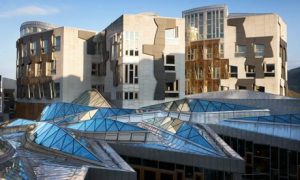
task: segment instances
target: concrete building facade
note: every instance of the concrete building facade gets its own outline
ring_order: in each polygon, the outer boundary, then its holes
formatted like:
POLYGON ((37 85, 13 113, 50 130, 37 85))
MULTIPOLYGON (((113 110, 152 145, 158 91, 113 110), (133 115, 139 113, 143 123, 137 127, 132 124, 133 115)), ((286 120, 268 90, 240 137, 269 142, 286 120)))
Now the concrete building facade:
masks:
POLYGON ((184 11, 183 16, 186 22, 186 93, 191 94, 214 91, 234 89, 244 89, 271 93, 281 95, 286 95, 287 87, 287 26, 280 16, 274 13, 256 14, 248 14, 228 13, 227 5, 216 5, 214 6, 202 7, 184 11))
POLYGON ((95 32, 66 27, 57 27, 41 22, 27 22, 20 26, 21 36, 17 41, 17 60, 16 64, 17 68, 17 99, 18 97, 17 107, 18 117, 34 117, 40 113, 45 104, 58 101, 70 102, 86 90, 90 89, 93 80, 90 78, 92 55, 89 55, 92 48, 89 47, 90 38, 95 35, 95 32))
POLYGON ((15 114, 15 103, 16 85, 16 80, 11 79, 3 77, 0 74, 0 122, 9 120, 10 119, 14 118, 15 114))
MULTIPOLYGON (((184 88, 185 84, 184 71, 185 64, 184 63, 184 44, 185 40, 184 33, 184 20, 177 18, 168 18, 149 13, 133 15, 124 14, 110 25, 102 32, 95 37, 96 47, 102 61, 102 68, 98 74, 103 77, 103 84, 100 85, 103 87, 103 94, 115 104, 120 107, 131 108, 136 108, 184 96, 184 88)), ((94 67, 98 67, 96 64, 94 67)))

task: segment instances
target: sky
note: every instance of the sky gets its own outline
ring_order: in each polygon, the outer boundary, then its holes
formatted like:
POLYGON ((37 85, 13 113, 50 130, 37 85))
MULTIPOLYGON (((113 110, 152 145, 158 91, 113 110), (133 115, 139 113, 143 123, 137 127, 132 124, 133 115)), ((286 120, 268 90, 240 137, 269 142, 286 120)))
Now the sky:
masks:
POLYGON ((19 31, 20 25, 26 21, 42 21, 61 26, 75 27, 97 31, 101 31, 117 18, 123 14, 134 14, 144 12, 153 12, 157 13, 161 16, 174 17, 181 17, 181 11, 197 7, 218 4, 228 4, 229 12, 236 13, 276 13, 280 15, 288 25, 288 69, 300 67, 300 38, 299 40, 300 25, 299 21, 300 17, 300 0, 210 0, 104 0, 15 0, 0 0, 0 75, 6 77, 15 79, 16 49, 16 41, 20 36, 19 31))

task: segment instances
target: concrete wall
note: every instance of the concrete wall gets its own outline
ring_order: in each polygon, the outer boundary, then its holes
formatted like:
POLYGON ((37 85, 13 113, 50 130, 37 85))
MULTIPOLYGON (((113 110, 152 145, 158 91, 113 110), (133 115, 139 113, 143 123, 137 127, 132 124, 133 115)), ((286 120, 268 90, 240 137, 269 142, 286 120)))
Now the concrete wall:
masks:
MULTIPOLYGON (((246 77, 245 67, 245 63, 248 64, 251 62, 256 65, 256 72, 264 63, 269 64, 275 64, 275 77, 256 77, 254 82, 256 86, 265 86, 265 92, 276 94, 280 95, 280 86, 285 86, 286 80, 281 78, 281 71, 282 61, 279 56, 280 44, 280 38, 287 42, 287 27, 283 20, 279 16, 275 14, 264 14, 260 15, 254 15, 242 17, 238 17, 229 18, 228 22, 229 21, 235 21, 238 19, 244 18, 243 27, 229 26, 231 25, 225 26, 224 49, 225 53, 225 57, 229 59, 229 65, 233 65, 238 67, 238 78, 231 78, 228 80, 222 80, 221 83, 223 86, 227 86, 231 89, 236 89, 237 87, 238 79, 254 79, 251 77, 246 77), (244 57, 235 57, 235 50, 236 46, 241 40, 241 28, 244 28, 245 36, 245 40, 250 42, 254 50, 254 44, 255 42, 259 43, 264 38, 269 38, 271 39, 270 43, 271 49, 265 49, 265 54, 271 54, 271 56, 267 56, 259 63, 260 60, 256 59, 248 59, 248 60, 244 57)), ((281 94, 285 96, 285 93, 281 94)), ((248 50, 249 52, 249 45, 248 50)))

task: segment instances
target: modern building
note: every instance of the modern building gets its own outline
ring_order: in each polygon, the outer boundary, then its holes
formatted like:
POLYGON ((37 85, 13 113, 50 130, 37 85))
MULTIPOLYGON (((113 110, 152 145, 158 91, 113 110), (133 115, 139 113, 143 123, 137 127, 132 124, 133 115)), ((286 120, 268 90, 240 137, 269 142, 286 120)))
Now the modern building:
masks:
MULTIPOLYGON (((264 93, 241 90, 239 91, 227 91, 202 94, 149 106, 138 109, 131 109, 104 107, 97 107, 81 105, 88 102, 85 94, 75 100, 81 104, 56 102, 46 106, 38 120, 19 119, 0 125, 0 176, 9 179, 43 179, 47 177, 62 179, 143 179, 151 180, 208 179, 299 179, 300 175, 300 108, 291 107, 300 104, 300 99, 287 98, 264 93), (284 104, 290 111, 279 110, 275 112, 280 114, 274 115, 274 105, 269 108, 266 102, 262 107, 259 101, 254 101, 253 106, 244 105, 256 99, 278 102, 277 106, 284 104), (235 99, 235 103, 224 102, 235 99), (247 103, 246 96, 250 97, 247 103)), ((103 102, 102 97, 93 96, 92 101, 103 102)))
POLYGON ((17 41, 17 89, 17 117, 37 118, 44 106, 50 103, 57 101, 70 102, 85 91, 91 89, 92 85, 100 80, 96 78, 91 78, 92 65, 94 48, 92 45, 92 37, 97 33, 90 31, 67 27, 59 27, 42 22, 30 21, 22 24, 20 30, 21 37, 17 41))
POLYGON ((16 80, 11 79, 3 77, 0 74, 0 122, 5 121, 6 121, 15 117, 15 103, 16 85, 16 80))
POLYGON ((175 18, 161 17, 152 13, 132 14, 124 14, 107 27, 104 31, 96 35, 95 40, 97 45, 96 50, 102 61, 100 64, 93 64, 92 74, 104 77, 101 85, 102 89, 103 95, 119 107, 130 108, 136 108, 176 98, 181 98, 185 95, 184 90, 185 83, 184 72, 185 65, 184 60, 185 49, 184 20, 180 18, 175 18))
POLYGON ((183 17, 186 23, 186 94, 190 94, 233 89, 244 89, 283 95, 287 95, 287 25, 279 15, 272 13, 229 13, 226 5, 217 5, 213 6, 201 7, 183 11, 183 17))

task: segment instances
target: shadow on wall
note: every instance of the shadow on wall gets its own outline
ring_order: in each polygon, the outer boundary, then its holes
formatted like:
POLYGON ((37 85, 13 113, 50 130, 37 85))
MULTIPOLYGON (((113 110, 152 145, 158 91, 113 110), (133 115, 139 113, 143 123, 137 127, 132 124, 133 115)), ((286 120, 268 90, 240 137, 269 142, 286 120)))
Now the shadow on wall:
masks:
MULTIPOLYGON (((137 78, 136 75, 136 69, 133 65, 133 73, 129 72, 125 73, 125 66, 117 66, 124 68, 123 71, 119 70, 118 72, 125 74, 128 74, 126 80, 121 73, 119 85, 123 90, 122 99, 118 99, 113 101, 113 103, 120 107, 127 108, 132 108, 136 109, 145 106, 163 102, 173 100, 184 97, 185 89, 185 55, 176 53, 169 53, 167 54, 163 54, 160 58, 155 60, 146 58, 139 60, 137 68, 137 78), (138 83, 134 83, 136 78, 138 79, 138 83), (168 57, 168 63, 167 60, 167 55, 168 57), (160 97, 157 99, 155 98, 160 97)), ((135 65, 134 63, 131 64, 135 65)))

